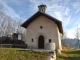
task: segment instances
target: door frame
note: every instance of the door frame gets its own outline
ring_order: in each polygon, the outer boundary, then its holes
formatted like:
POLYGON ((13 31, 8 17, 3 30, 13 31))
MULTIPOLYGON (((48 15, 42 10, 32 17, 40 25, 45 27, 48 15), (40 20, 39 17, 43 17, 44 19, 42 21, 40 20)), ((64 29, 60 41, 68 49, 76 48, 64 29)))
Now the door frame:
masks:
POLYGON ((44 36, 44 49, 45 47, 46 39, 47 39, 46 35, 44 33, 40 32, 36 35, 35 40, 36 38, 36 47, 38 50, 38 39, 40 35, 44 36))
POLYGON ((43 35, 40 35, 38 38, 38 49, 44 49, 44 40, 45 42, 44 38, 45 39, 43 35))

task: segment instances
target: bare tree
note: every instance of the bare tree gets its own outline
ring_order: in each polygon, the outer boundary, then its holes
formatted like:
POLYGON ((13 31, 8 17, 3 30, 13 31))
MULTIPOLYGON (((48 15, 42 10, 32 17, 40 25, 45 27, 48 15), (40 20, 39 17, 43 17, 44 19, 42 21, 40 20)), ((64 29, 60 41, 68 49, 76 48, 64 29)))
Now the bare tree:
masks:
POLYGON ((13 23, 14 29, 16 33, 23 33, 23 28, 21 26, 22 21, 21 17, 20 17, 16 18, 16 19, 13 23))
POLYGON ((8 16, 6 19, 7 23, 6 25, 6 29, 5 32, 7 37, 10 33, 14 32, 13 31, 12 27, 13 29, 13 24, 11 20, 12 20, 12 18, 8 16))
POLYGON ((65 31, 64 30, 63 35, 61 33, 61 39, 64 40, 62 39, 67 39, 67 32, 65 31))
POLYGON ((22 27, 21 26, 22 21, 21 17, 17 17, 16 20, 12 19, 8 14, 7 16, 7 12, 1 7, 0 8, 0 36, 7 36, 12 33, 19 33, 23 34, 24 40, 26 39, 26 33, 25 33, 26 31, 27 30, 22 27))
POLYGON ((64 30, 63 36, 62 34, 61 36, 62 42, 62 46, 67 46, 65 47, 71 48, 72 42, 71 43, 70 39, 67 38, 67 31, 64 30))
POLYGON ((19 21, 17 21, 17 33, 21 33, 23 35, 22 40, 25 41, 26 39, 26 29, 22 27, 21 28, 22 20, 21 15, 19 21))
POLYGON ((1 7, 0 8, 0 35, 2 36, 6 35, 4 36, 8 36, 10 32, 11 34, 13 30, 12 27, 13 29, 12 18, 8 15, 7 15, 5 10, 1 7))
POLYGON ((21 26, 22 22, 22 18, 20 17, 18 17, 18 19, 17 17, 15 21, 14 19, 13 26, 14 28, 13 29, 15 33, 21 33, 23 35, 22 40, 25 41, 26 39, 26 29, 22 27, 21 26))
POLYGON ((0 35, 3 36, 4 34, 5 29, 6 25, 6 13, 2 7, 0 5, 0 35))
POLYGON ((77 46, 79 49, 80 47, 80 40, 79 42, 80 34, 80 28, 78 26, 75 30, 75 36, 78 41, 77 46))

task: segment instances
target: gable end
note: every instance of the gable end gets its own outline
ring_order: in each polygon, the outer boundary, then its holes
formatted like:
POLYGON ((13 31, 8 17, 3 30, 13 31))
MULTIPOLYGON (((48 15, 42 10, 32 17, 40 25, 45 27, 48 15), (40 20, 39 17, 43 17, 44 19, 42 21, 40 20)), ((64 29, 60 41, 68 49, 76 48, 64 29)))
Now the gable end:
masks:
POLYGON ((55 18, 47 14, 43 13, 39 11, 37 12, 27 20, 21 25, 22 27, 27 28, 30 23, 34 21, 34 20, 40 16, 42 16, 42 15, 48 18, 56 23, 58 27, 59 31, 59 32, 63 34, 62 22, 55 18))

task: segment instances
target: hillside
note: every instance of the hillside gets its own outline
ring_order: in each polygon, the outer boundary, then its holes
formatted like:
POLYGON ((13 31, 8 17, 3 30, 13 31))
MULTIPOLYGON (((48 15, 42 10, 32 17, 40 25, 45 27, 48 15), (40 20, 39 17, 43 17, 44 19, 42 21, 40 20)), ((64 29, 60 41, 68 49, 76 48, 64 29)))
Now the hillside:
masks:
POLYGON ((37 52, 39 51, 26 50, 22 50, 14 48, 15 49, 11 48, 1 48, 0 51, 0 60, 48 60, 46 58, 48 54, 46 53, 48 52, 39 52, 41 51, 37 52))

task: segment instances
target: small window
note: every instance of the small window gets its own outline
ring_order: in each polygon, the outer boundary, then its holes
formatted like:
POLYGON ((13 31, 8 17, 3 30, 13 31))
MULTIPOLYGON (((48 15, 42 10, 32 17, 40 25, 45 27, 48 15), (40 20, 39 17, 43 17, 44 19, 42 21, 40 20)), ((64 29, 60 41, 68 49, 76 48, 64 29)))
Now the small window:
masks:
POLYGON ((33 38, 32 41, 33 42, 34 42, 33 38))
POLYGON ((40 26, 40 29, 44 28, 42 27, 44 26, 40 26))
POLYGON ((51 43, 51 39, 49 39, 49 43, 51 43))

